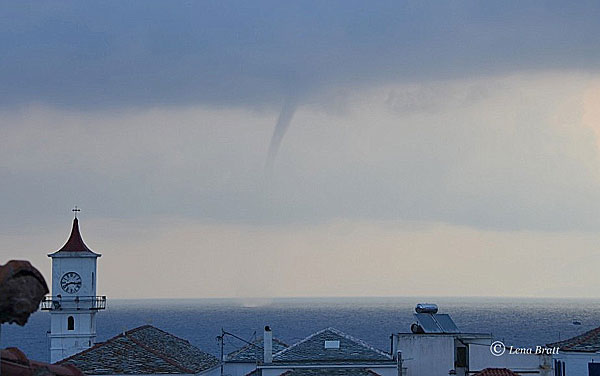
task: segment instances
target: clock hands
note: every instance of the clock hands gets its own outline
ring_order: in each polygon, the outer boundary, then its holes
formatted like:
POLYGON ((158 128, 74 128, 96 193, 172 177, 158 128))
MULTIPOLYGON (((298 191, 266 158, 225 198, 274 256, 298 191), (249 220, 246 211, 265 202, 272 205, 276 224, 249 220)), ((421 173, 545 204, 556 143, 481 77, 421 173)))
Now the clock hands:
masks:
POLYGON ((69 293, 73 293, 77 292, 80 288, 82 284, 82 279, 77 273, 73 272, 68 272, 63 275, 60 285, 63 290, 69 293))

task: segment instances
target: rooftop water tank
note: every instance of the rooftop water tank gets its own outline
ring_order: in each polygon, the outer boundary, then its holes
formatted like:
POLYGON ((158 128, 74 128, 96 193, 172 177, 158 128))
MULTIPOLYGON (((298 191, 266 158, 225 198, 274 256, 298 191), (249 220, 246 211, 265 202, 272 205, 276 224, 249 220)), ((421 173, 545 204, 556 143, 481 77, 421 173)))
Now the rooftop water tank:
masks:
POLYGON ((436 314, 438 311, 438 306, 435 304, 420 303, 418 304, 417 304, 415 309, 416 313, 423 313, 436 314))

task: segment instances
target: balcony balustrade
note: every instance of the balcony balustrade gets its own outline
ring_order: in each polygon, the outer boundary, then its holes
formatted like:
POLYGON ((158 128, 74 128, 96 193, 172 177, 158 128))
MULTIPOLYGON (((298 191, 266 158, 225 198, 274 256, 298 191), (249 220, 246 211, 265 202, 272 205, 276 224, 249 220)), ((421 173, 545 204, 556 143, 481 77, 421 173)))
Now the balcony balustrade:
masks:
POLYGON ((46 296, 42 301, 40 305, 40 310, 55 311, 65 309, 88 310, 102 310, 106 308, 106 296, 85 296, 65 297, 59 296, 46 296))

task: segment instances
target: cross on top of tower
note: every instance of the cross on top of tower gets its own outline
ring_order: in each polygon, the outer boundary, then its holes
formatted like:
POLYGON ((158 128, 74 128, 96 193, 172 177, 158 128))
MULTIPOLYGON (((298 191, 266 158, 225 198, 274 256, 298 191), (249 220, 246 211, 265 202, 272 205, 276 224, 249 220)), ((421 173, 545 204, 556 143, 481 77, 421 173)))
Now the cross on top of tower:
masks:
POLYGON ((78 208, 76 204, 75 206, 72 210, 73 213, 74 211, 74 217, 77 218, 77 213, 81 211, 82 210, 78 208))

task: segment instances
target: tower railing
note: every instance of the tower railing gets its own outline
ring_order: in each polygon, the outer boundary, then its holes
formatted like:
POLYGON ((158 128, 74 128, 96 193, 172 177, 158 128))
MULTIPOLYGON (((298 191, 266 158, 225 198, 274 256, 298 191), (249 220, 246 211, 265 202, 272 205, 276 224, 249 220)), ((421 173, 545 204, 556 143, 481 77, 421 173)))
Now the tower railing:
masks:
POLYGON ((45 296, 40 305, 41 310, 53 311, 65 309, 88 310, 102 310, 106 308, 106 296, 85 296, 65 297, 59 295, 55 296, 45 296))

